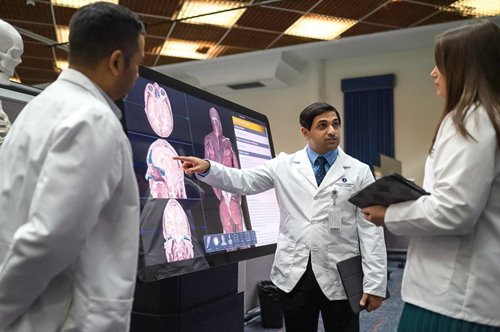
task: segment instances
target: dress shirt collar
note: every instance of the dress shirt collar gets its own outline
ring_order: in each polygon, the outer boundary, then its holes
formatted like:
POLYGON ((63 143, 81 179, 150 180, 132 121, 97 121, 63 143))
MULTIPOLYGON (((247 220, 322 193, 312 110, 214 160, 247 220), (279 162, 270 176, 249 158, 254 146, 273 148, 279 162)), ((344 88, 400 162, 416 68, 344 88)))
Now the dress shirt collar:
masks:
MULTIPOLYGON (((334 150, 330 151, 322 156, 326 158, 329 168, 334 163, 338 155, 338 148, 334 150)), ((319 154, 314 151, 308 146, 306 147, 307 155, 308 157, 310 162, 313 167, 317 157, 321 155, 319 154)))

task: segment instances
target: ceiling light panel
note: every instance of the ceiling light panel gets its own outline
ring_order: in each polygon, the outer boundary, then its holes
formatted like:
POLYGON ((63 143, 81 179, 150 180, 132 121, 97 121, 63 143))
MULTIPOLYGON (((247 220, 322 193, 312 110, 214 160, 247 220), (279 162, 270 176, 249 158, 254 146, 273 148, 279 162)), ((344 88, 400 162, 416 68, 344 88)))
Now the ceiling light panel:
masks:
POLYGON ((69 40, 69 28, 68 26, 58 25, 56 27, 56 31, 57 39, 58 43, 67 43, 69 40))
POLYGON ((57 59, 56 62, 56 66, 59 70, 63 70, 68 68, 69 66, 68 61, 66 60, 61 60, 57 59))
POLYGON ((51 0, 52 5, 57 6, 75 8, 79 8, 85 5, 86 5, 100 1, 108 2, 111 3, 118 4, 119 0, 51 0))
POLYGON ((232 27, 244 12, 246 9, 234 9, 242 6, 243 3, 227 1, 206 1, 188 0, 183 3, 182 7, 176 19, 181 19, 189 17, 195 17, 195 18, 184 20, 182 21, 193 24, 206 24, 227 27, 232 27), (224 10, 229 10, 225 12, 214 14, 197 17, 196 16, 222 11, 224 10))
POLYGON ((460 0, 451 4, 451 7, 463 14, 478 17, 495 16, 500 14, 500 0, 460 0))
MULTIPOLYGON (((222 47, 213 45, 215 44, 204 42, 194 42, 181 40, 169 39, 163 45, 159 53, 162 55, 167 56, 182 58, 195 59, 208 59, 214 57, 218 55, 222 49, 222 47)), ((158 53, 158 51, 154 51, 154 53, 158 53)))
POLYGON ((309 38, 324 40, 332 40, 339 36, 342 33, 358 22, 358 21, 319 15, 309 14, 301 17, 284 32, 285 34, 309 38))

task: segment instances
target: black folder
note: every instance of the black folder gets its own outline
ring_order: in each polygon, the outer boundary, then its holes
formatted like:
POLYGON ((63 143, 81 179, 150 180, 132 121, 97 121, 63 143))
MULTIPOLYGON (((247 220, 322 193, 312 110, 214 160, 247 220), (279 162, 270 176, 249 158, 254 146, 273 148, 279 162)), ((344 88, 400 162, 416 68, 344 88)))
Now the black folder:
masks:
POLYGON ((388 206, 393 204, 417 199, 423 195, 430 195, 424 189, 397 173, 392 173, 378 179, 363 189, 353 194, 348 200, 351 203, 360 208, 363 208, 374 205, 379 205, 388 206))
MULTIPOLYGON (((350 306, 352 311, 356 314, 367 308, 365 308, 359 304, 363 294, 363 279, 362 260, 360 255, 357 255, 337 263, 337 268, 350 306)), ((388 299, 390 296, 388 289, 386 291, 385 299, 388 299)))

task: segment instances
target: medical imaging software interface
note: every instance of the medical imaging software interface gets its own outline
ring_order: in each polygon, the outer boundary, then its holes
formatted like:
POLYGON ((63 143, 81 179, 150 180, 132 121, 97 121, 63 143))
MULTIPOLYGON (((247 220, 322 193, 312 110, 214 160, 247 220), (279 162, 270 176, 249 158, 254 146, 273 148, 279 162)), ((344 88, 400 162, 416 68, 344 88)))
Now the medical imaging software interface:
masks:
POLYGON ((272 158, 272 152, 268 129, 265 124, 249 116, 213 103, 209 101, 140 76, 124 103, 127 131, 132 146, 135 170, 141 197, 141 251, 148 266, 194 259, 214 253, 228 252, 277 243, 279 222, 279 211, 274 190, 244 197, 208 185, 196 179, 195 175, 185 175, 180 162, 172 158, 179 155, 191 155, 216 161, 228 167, 247 169, 257 166, 272 158))

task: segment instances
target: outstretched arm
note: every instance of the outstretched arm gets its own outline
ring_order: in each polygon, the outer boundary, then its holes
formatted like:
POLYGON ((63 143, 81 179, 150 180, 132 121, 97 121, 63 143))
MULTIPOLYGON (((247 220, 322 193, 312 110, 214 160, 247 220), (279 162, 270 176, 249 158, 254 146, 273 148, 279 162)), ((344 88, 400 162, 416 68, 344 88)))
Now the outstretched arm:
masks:
POLYGON ((206 160, 191 156, 177 156, 172 159, 182 161, 182 167, 185 173, 187 174, 200 173, 204 173, 208 171, 210 167, 210 163, 206 160))

